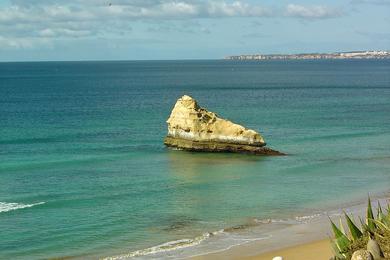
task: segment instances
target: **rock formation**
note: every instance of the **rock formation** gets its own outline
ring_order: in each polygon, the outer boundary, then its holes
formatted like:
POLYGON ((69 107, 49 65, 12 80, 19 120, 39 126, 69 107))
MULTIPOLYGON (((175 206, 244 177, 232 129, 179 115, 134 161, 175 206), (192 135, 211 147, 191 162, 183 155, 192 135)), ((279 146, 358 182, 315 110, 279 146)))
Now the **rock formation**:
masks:
POLYGON ((194 99, 185 95, 178 99, 167 122, 168 126, 168 134, 164 141, 167 146, 185 150, 195 151, 218 152, 240 152, 264 155, 283 155, 282 153, 273 150, 269 148, 265 147, 266 143, 260 134, 255 131, 221 118, 214 113, 200 107, 194 99))

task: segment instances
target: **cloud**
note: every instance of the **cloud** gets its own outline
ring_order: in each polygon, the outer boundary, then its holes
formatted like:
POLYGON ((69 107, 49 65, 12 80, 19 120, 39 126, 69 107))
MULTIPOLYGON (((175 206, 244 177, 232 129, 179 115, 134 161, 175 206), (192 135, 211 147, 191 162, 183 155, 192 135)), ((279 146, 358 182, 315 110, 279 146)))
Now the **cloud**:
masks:
MULTIPOLYGON (((187 21, 203 19, 212 19, 238 17, 286 17, 312 20, 339 17, 342 13, 336 9, 325 6, 307 6, 292 4, 286 6, 285 10, 277 8, 263 6, 246 0, 231 1, 227 0, 70 0, 66 1, 52 0, 37 0, 33 1, 17 0, 10 0, 10 5, 0 7, 0 32, 2 45, 15 48, 31 46, 44 42, 65 39, 117 36, 123 35, 131 32, 134 23, 152 21, 158 22, 187 21), (33 41, 34 37, 40 40, 33 41)), ((190 31, 202 33, 210 33, 210 28, 200 28, 194 29, 182 28, 181 31, 190 31)), ((155 29, 149 29, 150 33, 155 29)))
POLYGON ((38 32, 38 35, 44 37, 57 37, 61 36, 66 37, 76 37, 74 38, 80 37, 84 37, 89 36, 93 34, 91 31, 87 30, 75 30, 63 28, 53 28, 55 29, 50 28, 46 28, 38 32))
POLYGON ((325 6, 306 6, 294 4, 289 4, 286 8, 286 13, 285 11, 286 16, 293 17, 309 19, 321 19, 338 17, 342 15, 342 12, 338 9, 325 6))
POLYGON ((200 23, 196 21, 190 20, 192 21, 181 21, 183 22, 177 24, 173 24, 168 22, 163 22, 155 23, 147 28, 147 31, 153 33, 162 33, 164 34, 176 32, 191 34, 197 34, 201 33, 206 34, 210 34, 211 30, 200 23))
POLYGON ((106 1, 90 0, 83 1, 75 0, 71 0, 64 4, 55 4, 54 0, 39 0, 33 5, 27 1, 14 0, 12 7, 0 9, 0 22, 9 22, 15 19, 19 19, 23 21, 34 21, 54 18, 62 20, 66 19, 77 20, 95 20, 105 17, 111 19, 163 19, 167 20, 177 19, 200 18, 237 17, 250 17, 254 16, 258 17, 270 15, 271 11, 264 7, 257 5, 251 5, 242 1, 229 2, 216 0, 202 1, 196 1, 154 0, 139 1, 129 0, 106 1))
POLYGON ((49 46, 51 42, 44 38, 28 37, 6 37, 0 36, 0 49, 31 49, 38 45, 41 46, 49 46))

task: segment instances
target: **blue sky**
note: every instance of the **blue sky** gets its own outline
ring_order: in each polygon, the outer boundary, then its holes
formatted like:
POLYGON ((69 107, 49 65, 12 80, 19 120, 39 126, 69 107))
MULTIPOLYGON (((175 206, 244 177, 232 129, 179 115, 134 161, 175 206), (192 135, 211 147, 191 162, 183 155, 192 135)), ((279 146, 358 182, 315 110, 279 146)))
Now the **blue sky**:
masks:
POLYGON ((0 61, 61 60, 128 60, 151 59, 208 59, 221 58, 227 55, 259 53, 284 53, 325 52, 376 49, 390 50, 390 0, 330 0, 326 1, 288 0, 259 1, 253 0, 68 0, 0 0, 0 61))

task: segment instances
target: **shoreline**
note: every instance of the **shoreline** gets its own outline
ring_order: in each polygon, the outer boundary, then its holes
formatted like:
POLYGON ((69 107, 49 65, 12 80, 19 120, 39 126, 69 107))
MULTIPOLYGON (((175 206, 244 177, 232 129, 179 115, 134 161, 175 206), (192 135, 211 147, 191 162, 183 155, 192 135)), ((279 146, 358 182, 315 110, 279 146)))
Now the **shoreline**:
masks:
MULTIPOLYGON (((349 215, 356 219, 360 216, 364 216, 366 211, 367 201, 358 205, 354 204, 348 207, 330 211, 323 215, 310 219, 306 222, 291 225, 287 227, 262 234, 269 235, 269 239, 265 239, 251 242, 246 244, 239 245, 223 250, 217 252, 200 254, 189 258, 198 260, 227 259, 245 259, 262 260, 271 259, 276 256, 281 256, 288 260, 301 259, 306 256, 308 260, 315 252, 320 253, 325 258, 315 258, 321 260, 327 260, 333 255, 330 240, 333 236, 329 220, 330 217, 336 223, 338 223, 341 216, 344 223, 343 210, 349 215)), ((371 196, 373 209, 376 210, 378 201, 383 205, 389 202, 390 197, 387 191, 381 196, 371 196)))
MULTIPOLYGON (((261 220, 254 219, 255 223, 229 227, 214 232, 206 233, 194 238, 180 239, 175 241, 171 241, 151 247, 122 254, 118 254, 111 256, 107 256, 99 259, 145 259, 198 259, 202 260, 225 259, 272 259, 271 255, 276 256, 284 255, 289 256, 289 260, 293 257, 298 250, 311 254, 320 251, 324 254, 328 255, 331 248, 329 240, 333 235, 329 220, 330 217, 335 223, 339 223, 339 219, 343 216, 344 211, 356 218, 365 214, 367 203, 366 198, 361 197, 348 202, 340 203, 336 206, 331 207, 318 213, 318 209, 310 214, 299 215, 292 218, 261 220), (237 240, 235 244, 228 244, 227 241, 231 241, 232 238, 237 240)), ((379 200, 382 206, 389 202, 390 196, 389 191, 382 191, 370 196, 372 201, 373 208, 375 209, 379 200)))

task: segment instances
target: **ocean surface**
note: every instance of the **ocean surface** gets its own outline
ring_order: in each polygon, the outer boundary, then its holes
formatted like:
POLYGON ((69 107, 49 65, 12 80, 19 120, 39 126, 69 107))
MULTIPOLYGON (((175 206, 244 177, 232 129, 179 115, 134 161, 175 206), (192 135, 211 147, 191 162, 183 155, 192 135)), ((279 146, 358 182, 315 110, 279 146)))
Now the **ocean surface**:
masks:
POLYGON ((200 254, 257 239, 267 239, 260 230, 273 228, 269 223, 300 221, 377 193, 388 191, 390 186, 390 60, 319 60, 246 62, 220 60, 215 61, 44 62, 40 63, 0 63, 0 259, 35 259, 65 257, 80 259, 112 258, 117 259, 133 256, 174 258, 200 254), (162 141, 167 131, 165 122, 176 100, 184 94, 191 95, 203 106, 223 117, 259 131, 270 147, 290 155, 281 157, 263 157, 235 154, 211 154, 176 151, 165 148, 162 141))

